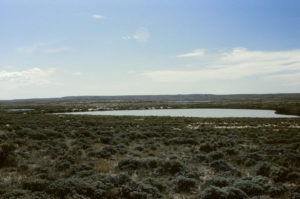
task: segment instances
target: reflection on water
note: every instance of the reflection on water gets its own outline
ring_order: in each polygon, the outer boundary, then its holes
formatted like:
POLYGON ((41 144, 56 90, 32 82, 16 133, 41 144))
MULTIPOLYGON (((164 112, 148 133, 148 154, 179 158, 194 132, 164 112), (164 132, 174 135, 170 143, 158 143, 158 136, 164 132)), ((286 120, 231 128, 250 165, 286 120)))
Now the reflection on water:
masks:
POLYGON ((124 116, 167 116, 182 117, 180 116, 187 117, 199 117, 212 118, 235 117, 240 117, 263 118, 292 118, 297 116, 277 114, 272 110, 267 110, 245 109, 215 109, 201 108, 199 109, 163 109, 141 110, 126 110, 104 111, 78 112, 67 113, 65 114, 92 115, 101 115, 124 116))
POLYGON ((8 109, 8 111, 30 111, 35 109, 8 109))

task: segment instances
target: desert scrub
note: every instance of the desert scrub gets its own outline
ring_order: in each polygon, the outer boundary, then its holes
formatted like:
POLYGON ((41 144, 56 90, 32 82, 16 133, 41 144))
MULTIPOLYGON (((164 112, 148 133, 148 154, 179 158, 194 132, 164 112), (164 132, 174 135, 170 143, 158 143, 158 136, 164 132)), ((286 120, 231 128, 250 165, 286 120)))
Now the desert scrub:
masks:
POLYGON ((161 135, 159 133, 151 131, 148 131, 141 133, 147 138, 160 137, 161 135))
POLYGON ((113 142, 113 136, 105 134, 103 135, 98 136, 100 137, 100 142, 104 144, 112 144, 113 142))
POLYGON ((23 128, 25 129, 21 129, 16 132, 19 136, 26 137, 28 137, 32 139, 42 140, 47 139, 47 137, 44 133, 37 130, 28 128, 23 128))
POLYGON ((237 149, 233 147, 226 147, 222 148, 222 151, 228 155, 235 155, 239 154, 239 153, 238 149, 237 149))
POLYGON ((50 195, 44 192, 32 192, 28 190, 18 189, 16 189, 14 190, 4 194, 0 195, 0 198, 7 199, 54 199, 50 195))
POLYGON ((237 164, 249 167, 250 166, 255 166, 253 165, 259 166, 257 165, 262 163, 261 159, 262 160, 266 159, 260 154, 263 154, 263 152, 257 151, 254 152, 252 152, 244 154, 240 154, 240 156, 235 156, 233 159, 237 164))
POLYGON ((192 178, 188 178, 183 176, 180 176, 176 177, 173 181, 174 186, 174 190, 177 192, 189 192, 193 189, 196 188, 197 182, 196 180, 192 178))
POLYGON ((217 172, 223 172, 230 171, 234 171, 234 169, 224 160, 217 160, 212 162, 211 161, 210 166, 217 172))
POLYGON ((119 161, 117 167, 121 170, 129 170, 146 169, 150 169, 157 168, 160 163, 160 160, 157 158, 126 158, 128 159, 123 159, 119 161))
POLYGON ((162 198, 162 196, 158 189, 157 188, 152 186, 152 185, 141 182, 136 182, 132 181, 126 185, 121 186, 121 196, 125 198, 134 199, 151 199, 162 198))
POLYGON ((76 194, 81 194, 79 195, 85 196, 89 198, 111 198, 111 190, 115 187, 121 186, 119 184, 127 182, 119 179, 123 179, 122 177, 118 176, 111 178, 106 178, 102 175, 100 175, 96 172, 90 171, 85 171, 78 173, 72 177, 53 181, 46 189, 47 193, 48 193, 56 197, 64 198, 71 197, 76 194))
POLYGON ((4 143, 0 144, 0 168, 4 166, 12 166, 16 165, 17 162, 14 151, 15 151, 16 147, 17 148, 15 144, 9 143, 4 143))
POLYGON ((125 144, 117 144, 119 145, 115 145, 117 146, 115 147, 118 153, 122 155, 126 154, 128 152, 127 147, 125 144))
POLYGON ((199 150, 206 152, 210 152, 216 150, 216 146, 214 144, 207 142, 200 144, 199 148, 201 149, 199 150))
POLYGON ((65 135, 60 132, 56 131, 52 129, 40 129, 40 132, 49 138, 63 138, 64 136, 65 135))
POLYGON ((115 166, 116 161, 107 159, 98 159, 97 161, 96 159, 95 165, 95 169, 100 172, 105 173, 107 173, 111 171, 115 166))
POLYGON ((222 158, 224 157, 224 153, 221 151, 214 151, 209 153, 208 154, 209 158, 213 160, 223 159, 222 158))
POLYGON ((156 158, 126 158, 128 159, 123 159, 118 162, 117 168, 121 170, 128 170, 147 169, 155 169, 155 173, 164 174, 175 174, 179 172, 184 170, 184 168, 183 164, 178 161, 174 160, 163 160, 156 158))
POLYGON ((256 169, 256 175, 268 176, 267 177, 270 175, 271 168, 271 164, 267 162, 264 162, 260 161, 256 166, 255 171, 256 169))
POLYGON ((161 174, 171 174, 173 175, 179 172, 181 172, 185 170, 184 165, 180 162, 176 160, 171 160, 167 161, 163 161, 160 165, 158 169, 158 172, 161 174))
POLYGON ((209 187, 205 189, 201 195, 201 199, 247 199, 249 198, 246 193, 239 189, 234 187, 225 187, 221 188, 213 186, 209 186, 209 187))
POLYGON ((157 188, 160 192, 163 192, 167 189, 168 185, 167 183, 160 181, 157 180, 152 178, 147 178, 144 182, 144 183, 152 185, 152 186, 157 188))
POLYGON ((80 162, 82 160, 82 156, 80 150, 76 152, 79 154, 69 152, 63 155, 59 156, 58 157, 55 162, 55 168, 58 170, 67 169, 69 168, 73 165, 80 162))
POLYGON ((217 176, 213 178, 205 181, 203 185, 202 184, 201 188, 204 189, 210 186, 220 187, 224 187, 229 186, 232 182, 233 181, 229 179, 221 176, 217 176))
POLYGON ((63 179, 57 180, 50 184, 47 188, 47 192, 52 195, 62 198, 65 198, 66 196, 76 194, 76 193, 92 197, 94 196, 95 187, 92 185, 80 179, 76 178, 71 178, 67 179, 63 179))
POLYGON ((192 159, 194 161, 200 163, 207 163, 211 161, 212 160, 211 157, 205 154, 201 153, 196 153, 198 154, 193 154, 192 159))
POLYGON ((72 164, 69 169, 64 172, 64 176, 69 177, 74 175, 79 172, 84 171, 92 171, 94 169, 95 165, 95 163, 93 162, 87 161, 83 161, 85 162, 74 164, 72 164))
POLYGON ((44 179, 34 178, 30 178, 26 179, 22 184, 22 188, 25 190, 38 191, 44 191, 49 184, 49 181, 44 179))
POLYGON ((269 184, 269 182, 268 178, 261 176, 257 176, 253 177, 245 177, 238 180, 234 183, 234 187, 238 188, 242 190, 247 194, 250 196, 262 195, 263 194, 268 194, 271 189, 269 189, 273 186, 269 184))
POLYGON ((106 146, 104 147, 100 150, 93 150, 93 149, 87 154, 90 156, 101 158, 108 159, 112 157, 117 152, 114 147, 110 146, 106 146))
POLYGON ((194 145, 198 145, 199 143, 197 139, 193 138, 188 138, 180 137, 176 137, 178 138, 174 138, 168 141, 172 144, 183 144, 194 145))
MULTIPOLYGON (((190 198, 213 197, 215 192, 222 193, 215 197, 221 199, 223 192, 226 199, 233 198, 245 198, 243 192, 253 199, 266 198, 283 199, 287 198, 296 199, 299 194, 299 134, 299 129, 290 130, 299 124, 299 119, 250 119, 222 118, 218 119, 155 117, 128 117, 93 116, 66 116, 49 115, 36 113, 28 115, 2 113, 0 110, 0 144, 9 143, 16 144, 18 148, 11 152, 17 160, 17 164, 7 167, 0 167, 0 174, 5 177, 0 178, 0 198, 61 198, 80 198, 84 199, 93 198, 162 198, 175 197, 190 198), (179 176, 197 181, 196 187, 188 191, 181 191, 175 182, 179 176), (189 124, 199 124, 199 129, 186 129, 189 124), (89 153, 103 151, 104 156, 94 156, 89 153), (109 137, 110 141, 102 144, 101 138, 109 137), (50 185, 54 186, 56 182, 60 187, 50 190, 50 185), (190 139, 196 140, 198 144, 188 144, 190 139), (225 126, 229 129, 218 129, 214 126, 225 126), (35 133, 21 132, 24 128, 35 133), (260 164, 266 163, 267 167, 263 166, 259 169, 260 164), (236 174, 237 169, 241 171, 241 176, 236 174), (235 126, 245 126, 248 128, 235 128, 235 126), (267 179, 257 183, 259 178, 267 179), (130 160, 126 163, 121 164, 123 160, 130 160), (209 191, 211 187, 218 187, 213 190, 209 191), (8 123, 10 131, 5 127, 8 123), (266 175, 257 177, 257 174, 266 175), (170 143, 172 139, 176 144, 170 143)), ((48 111, 52 107, 46 107, 48 111)))

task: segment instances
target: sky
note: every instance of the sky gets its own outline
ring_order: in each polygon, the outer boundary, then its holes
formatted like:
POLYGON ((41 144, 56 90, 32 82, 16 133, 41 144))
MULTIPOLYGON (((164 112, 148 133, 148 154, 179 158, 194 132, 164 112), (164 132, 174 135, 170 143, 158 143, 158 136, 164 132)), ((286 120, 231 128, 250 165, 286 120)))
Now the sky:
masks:
POLYGON ((229 94, 252 93, 300 93, 300 0, 150 0, 0 0, 0 99, 40 98, 85 95, 133 95, 156 94, 229 94))

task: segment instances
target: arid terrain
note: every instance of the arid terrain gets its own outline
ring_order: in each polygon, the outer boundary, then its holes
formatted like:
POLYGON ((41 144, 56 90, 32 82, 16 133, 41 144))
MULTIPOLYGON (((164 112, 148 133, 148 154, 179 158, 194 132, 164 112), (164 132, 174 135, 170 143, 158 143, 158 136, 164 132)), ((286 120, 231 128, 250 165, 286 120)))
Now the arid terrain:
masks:
MULTIPOLYGON (((86 110, 97 106, 79 103, 56 103, 51 104, 47 103, 35 105, 30 104, 2 103, 0 114, 0 198, 64 198, 68 199, 121 198, 141 199, 145 198, 154 199, 158 198, 179 199, 237 199, 252 198, 262 199, 277 198, 296 199, 300 198, 300 119, 224 118, 215 119, 174 117, 141 117, 58 115, 48 113, 55 112, 63 112, 73 110, 86 110), (10 108, 34 108, 34 111, 6 111, 10 108)), ((111 109, 151 107, 162 106, 155 103, 125 103, 118 106, 114 103, 105 103, 101 102, 102 106, 111 109)), ((194 104, 176 104, 176 106, 197 106, 194 104)))

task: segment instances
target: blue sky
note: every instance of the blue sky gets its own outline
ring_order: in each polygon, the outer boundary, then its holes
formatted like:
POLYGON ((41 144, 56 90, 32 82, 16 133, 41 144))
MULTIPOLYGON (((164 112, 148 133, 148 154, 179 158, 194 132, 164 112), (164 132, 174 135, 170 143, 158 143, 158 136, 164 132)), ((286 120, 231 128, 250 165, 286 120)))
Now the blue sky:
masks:
POLYGON ((73 95, 110 95, 143 94, 176 94, 199 93, 225 94, 236 93, 275 93, 300 92, 300 1, 295 0, 191 0, 55 0, 0 0, 0 99, 7 99, 41 97, 55 97, 73 95))

